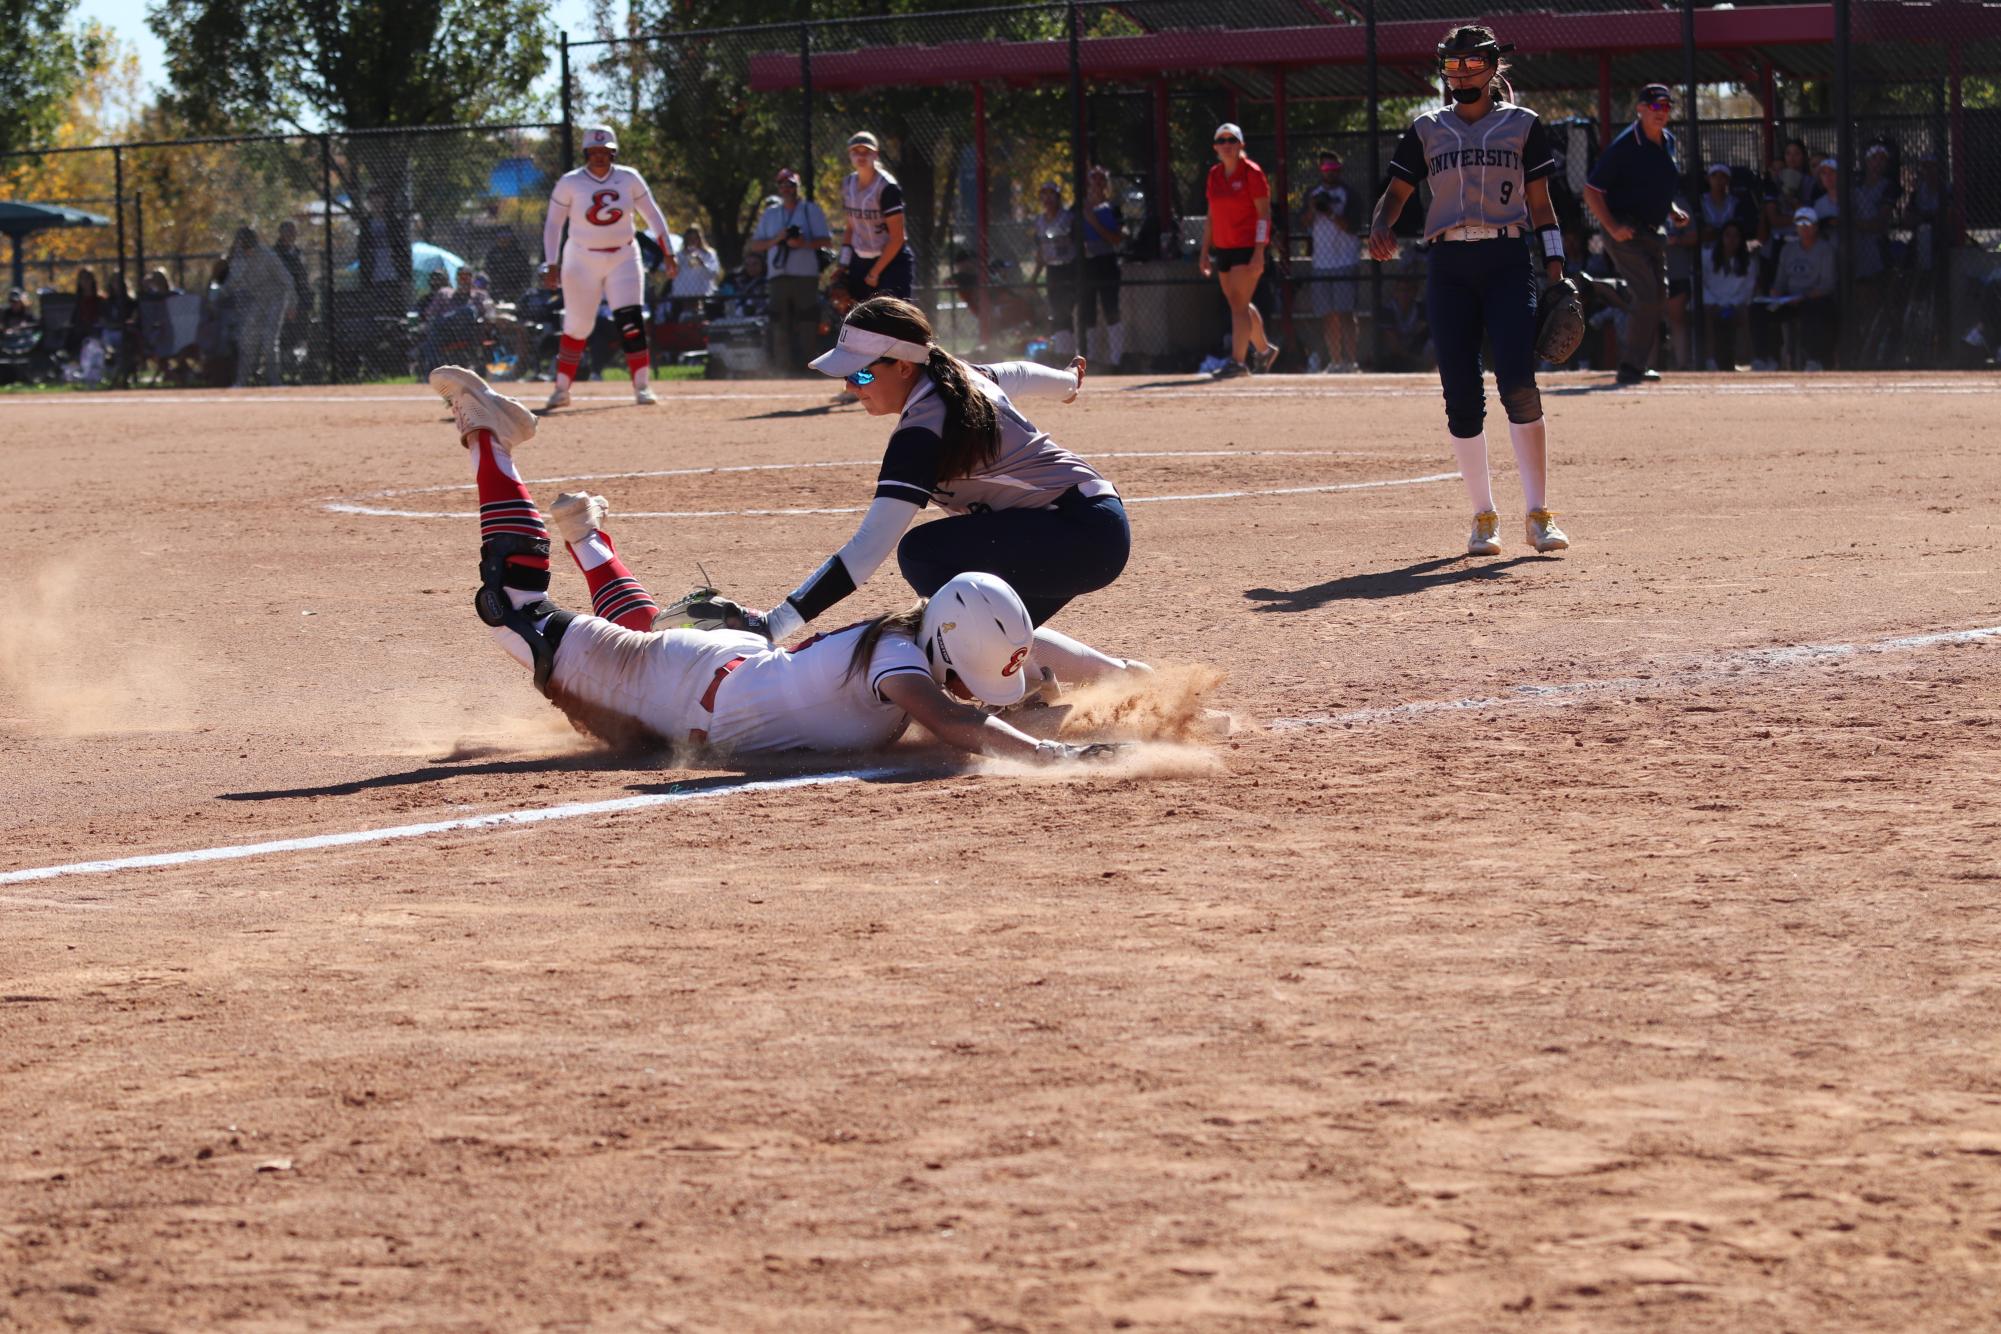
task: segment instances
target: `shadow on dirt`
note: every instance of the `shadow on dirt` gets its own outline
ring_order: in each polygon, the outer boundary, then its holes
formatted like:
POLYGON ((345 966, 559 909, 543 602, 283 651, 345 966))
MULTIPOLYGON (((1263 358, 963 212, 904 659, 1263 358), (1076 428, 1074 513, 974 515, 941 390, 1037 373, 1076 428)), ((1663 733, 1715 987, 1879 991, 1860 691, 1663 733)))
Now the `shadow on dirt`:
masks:
POLYGON ((1256 588, 1245 591, 1246 599, 1266 604, 1253 609, 1261 613, 1293 613, 1317 609, 1338 601, 1384 599, 1421 593, 1434 588, 1471 581, 1502 578, 1517 565, 1540 563, 1550 557, 1525 556, 1484 564, 1467 564, 1468 557, 1454 556, 1423 562, 1389 571, 1348 576, 1298 590, 1256 588))

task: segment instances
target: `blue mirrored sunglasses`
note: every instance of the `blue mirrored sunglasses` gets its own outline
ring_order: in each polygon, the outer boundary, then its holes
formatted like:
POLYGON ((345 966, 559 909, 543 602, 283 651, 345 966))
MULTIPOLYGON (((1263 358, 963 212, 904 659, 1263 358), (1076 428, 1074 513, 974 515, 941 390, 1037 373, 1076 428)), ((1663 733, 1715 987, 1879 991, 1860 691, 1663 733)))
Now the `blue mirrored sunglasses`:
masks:
POLYGON ((873 370, 865 368, 845 376, 846 383, 854 387, 862 387, 873 383, 877 377, 873 370))

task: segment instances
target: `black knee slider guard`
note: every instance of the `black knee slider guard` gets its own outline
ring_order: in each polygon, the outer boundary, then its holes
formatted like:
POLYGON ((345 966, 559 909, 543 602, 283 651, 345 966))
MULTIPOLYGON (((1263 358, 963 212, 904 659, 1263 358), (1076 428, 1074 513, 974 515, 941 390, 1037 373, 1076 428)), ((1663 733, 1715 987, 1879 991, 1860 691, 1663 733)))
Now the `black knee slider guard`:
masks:
POLYGON ((1508 420, 1516 424, 1531 424, 1543 418, 1539 387, 1532 381, 1526 384, 1499 388, 1499 395, 1508 420))
POLYGON ((618 308, 612 313, 620 330, 623 348, 628 354, 643 353, 648 350, 642 308, 637 305, 618 308))
POLYGON ((510 558, 524 555, 548 560, 550 541, 513 534, 499 534, 482 542, 480 567, 481 585, 475 596, 474 607, 482 622, 492 627, 510 629, 520 636, 531 650, 535 687, 547 697, 556 651, 573 615, 561 610, 544 597, 525 607, 515 608, 509 589, 545 594, 551 581, 548 568, 517 564, 510 558))

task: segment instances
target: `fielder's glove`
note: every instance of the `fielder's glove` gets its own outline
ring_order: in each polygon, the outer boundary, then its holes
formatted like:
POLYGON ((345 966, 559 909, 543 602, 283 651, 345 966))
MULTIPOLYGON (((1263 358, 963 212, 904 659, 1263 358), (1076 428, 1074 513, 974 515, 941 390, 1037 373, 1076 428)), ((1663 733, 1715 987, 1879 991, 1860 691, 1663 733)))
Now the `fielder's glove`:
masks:
POLYGON ((747 631, 771 638, 763 613, 752 611, 723 596, 713 587, 698 587, 658 611, 653 625, 656 630, 678 629, 747 631))
POLYGON ((1077 761, 1098 762, 1111 760, 1131 750, 1133 743, 1117 742, 1106 742, 1079 744, 1043 739, 1036 744, 1036 759, 1046 763, 1056 763, 1077 761))
POLYGON ((1574 355, 1582 340, 1585 326, 1581 297, 1577 285, 1568 277, 1544 289, 1539 306, 1539 320, 1536 341, 1536 354, 1545 361, 1558 364, 1566 362, 1574 355))

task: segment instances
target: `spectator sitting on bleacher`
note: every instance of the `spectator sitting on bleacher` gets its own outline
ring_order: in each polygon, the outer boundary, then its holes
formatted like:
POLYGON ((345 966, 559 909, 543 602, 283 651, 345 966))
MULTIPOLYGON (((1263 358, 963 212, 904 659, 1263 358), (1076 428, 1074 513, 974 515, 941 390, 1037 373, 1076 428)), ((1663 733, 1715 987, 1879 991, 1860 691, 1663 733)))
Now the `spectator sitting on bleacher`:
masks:
POLYGON ((65 351, 73 358, 80 357, 84 341, 101 337, 102 300, 94 272, 86 267, 78 270, 75 282, 75 302, 65 336, 65 351))
MULTIPOLYGON (((675 321, 703 319, 708 298, 714 293, 721 278, 721 265, 717 253, 706 245, 705 238, 699 226, 691 225, 683 233, 682 248, 678 256, 679 266, 670 286, 670 314, 675 321)), ((763 252, 755 252, 762 264, 764 260, 763 252)))
POLYGON ((1831 358, 1837 313, 1834 297, 1836 274, 1834 247, 1819 238, 1819 223, 1813 209, 1802 206, 1794 218, 1797 239, 1779 258, 1777 277, 1761 309, 1764 317, 1753 321, 1764 353, 1753 369, 1777 369, 1780 335, 1789 326, 1806 347, 1805 371, 1819 372, 1831 358))
POLYGON ((0 313, 0 332, 12 332, 21 328, 32 327, 36 322, 36 316, 27 301, 25 292, 19 287, 10 290, 4 313, 0 313))
POLYGON ((1734 188, 1732 167, 1719 161, 1709 166, 1706 180, 1707 188, 1699 200, 1696 212, 1700 228, 1700 245, 1705 248, 1715 245, 1726 222, 1737 221, 1747 237, 1756 229, 1755 214, 1749 198, 1734 188))
POLYGON ((489 277, 492 288, 500 294, 499 300, 515 302, 529 289, 534 269, 512 229, 504 229, 495 236, 482 264, 482 271, 489 277))
POLYGON ((1838 194, 1838 165, 1833 158, 1825 158, 1816 165, 1813 182, 1809 185, 1806 203, 1816 215, 1818 240, 1824 244, 1831 244, 1835 239, 1835 227, 1842 209, 1838 194))
POLYGON ((1703 280, 1703 317, 1709 370, 1736 370, 1737 354, 1749 346, 1751 302, 1756 290, 1759 270, 1749 250, 1744 224, 1738 219, 1726 221, 1707 254, 1703 280))
POLYGON ((463 364, 484 362, 483 341, 487 327, 493 323, 495 307, 491 296, 478 285, 478 275, 470 265, 460 266, 455 287, 442 288, 444 274, 434 270, 432 276, 439 286, 426 304, 423 335, 418 358, 419 367, 448 363, 463 364))
POLYGON ((744 255, 741 267, 729 275, 716 294, 724 299, 726 313, 733 318, 753 318, 767 313, 768 297, 764 256, 756 252, 749 252, 744 255))

